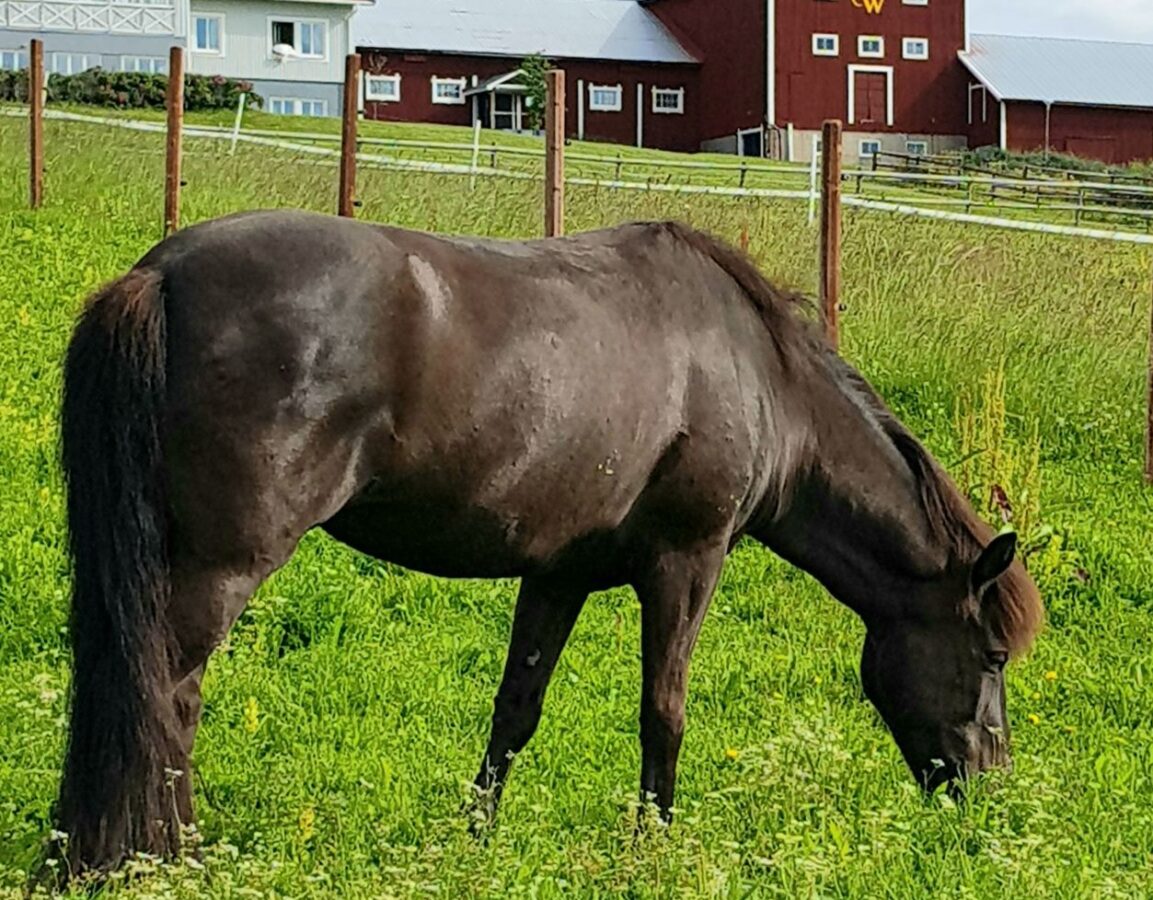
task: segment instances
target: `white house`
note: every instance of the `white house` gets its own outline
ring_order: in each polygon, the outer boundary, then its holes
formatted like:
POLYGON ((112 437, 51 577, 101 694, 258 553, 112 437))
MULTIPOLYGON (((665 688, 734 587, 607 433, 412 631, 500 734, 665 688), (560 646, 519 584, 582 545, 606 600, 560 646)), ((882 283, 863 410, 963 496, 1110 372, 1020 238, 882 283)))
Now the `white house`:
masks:
POLYGON ((372 0, 190 0, 187 67, 190 72, 250 80, 256 92, 264 98, 267 112, 302 115, 339 115, 342 102, 345 56, 350 52, 350 21, 356 8, 371 4, 372 0))
POLYGON ((46 68, 51 73, 74 74, 96 66, 115 71, 166 72, 171 46, 186 47, 186 69, 191 73, 223 76, 252 82, 255 91, 265 99, 265 109, 275 113, 311 115, 339 115, 341 105, 345 55, 350 52, 350 21, 355 10, 374 0, 0 0, 0 69, 26 68, 28 41, 35 37, 44 40, 46 68))
POLYGON ((111 70, 161 72, 167 71, 169 47, 184 44, 187 31, 188 0, 33 0, 0 0, 0 69, 26 68, 28 43, 31 38, 42 38, 45 46, 45 64, 49 72, 74 74, 96 66, 111 70))

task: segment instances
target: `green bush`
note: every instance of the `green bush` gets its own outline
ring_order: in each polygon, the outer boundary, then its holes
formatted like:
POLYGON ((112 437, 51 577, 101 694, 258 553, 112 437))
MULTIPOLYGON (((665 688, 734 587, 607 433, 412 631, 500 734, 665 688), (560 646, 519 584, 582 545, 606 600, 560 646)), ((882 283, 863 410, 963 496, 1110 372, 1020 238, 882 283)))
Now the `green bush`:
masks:
MULTIPOLYGON (((128 108, 164 108, 168 80, 167 75, 135 72, 117 72, 93 68, 74 75, 49 75, 47 82, 47 101, 128 108)), ((196 111, 235 107, 241 93, 248 93, 248 106, 259 108, 263 99, 253 92, 251 83, 214 75, 185 74, 185 109, 196 111)), ((27 71, 0 71, 0 101, 27 101, 27 71)))

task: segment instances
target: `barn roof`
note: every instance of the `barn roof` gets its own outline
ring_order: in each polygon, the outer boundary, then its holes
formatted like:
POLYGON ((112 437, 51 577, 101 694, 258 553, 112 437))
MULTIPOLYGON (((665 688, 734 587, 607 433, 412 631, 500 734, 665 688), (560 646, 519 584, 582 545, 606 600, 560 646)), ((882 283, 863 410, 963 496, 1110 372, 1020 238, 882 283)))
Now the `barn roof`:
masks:
POLYGON ((970 49, 959 53, 960 60, 998 99, 1098 106, 1153 107, 1153 45, 1147 44, 973 34, 970 40, 970 49))
POLYGON ((357 10, 352 20, 352 39, 357 47, 521 58, 536 53, 558 59, 596 59, 629 62, 662 63, 691 63, 696 62, 656 17, 634 0, 383 0, 372 7, 357 10))

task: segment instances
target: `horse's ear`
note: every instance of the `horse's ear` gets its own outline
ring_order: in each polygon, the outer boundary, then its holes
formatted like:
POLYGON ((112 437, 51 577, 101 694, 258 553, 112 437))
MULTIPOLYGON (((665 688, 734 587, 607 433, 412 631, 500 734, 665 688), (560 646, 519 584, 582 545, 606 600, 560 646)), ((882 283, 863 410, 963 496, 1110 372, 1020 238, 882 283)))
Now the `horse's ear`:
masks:
POLYGON ((1014 559, 1017 546, 1017 535, 1010 532, 998 536, 984 549, 974 564, 970 576, 974 596, 980 598, 988 587, 1007 571, 1014 559))

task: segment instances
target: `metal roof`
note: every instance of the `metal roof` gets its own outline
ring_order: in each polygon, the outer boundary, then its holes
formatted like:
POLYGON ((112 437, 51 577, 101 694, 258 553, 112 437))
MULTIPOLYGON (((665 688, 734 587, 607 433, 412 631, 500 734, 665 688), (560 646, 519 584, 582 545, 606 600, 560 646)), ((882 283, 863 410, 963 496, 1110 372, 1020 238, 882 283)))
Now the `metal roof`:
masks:
POLYGON ((1153 107, 1153 45, 1133 43, 973 34, 970 39, 970 50, 958 53, 962 63, 999 99, 1099 106, 1153 107))
POLYGON ((536 53, 558 59, 590 59, 654 63, 692 63, 696 62, 656 17, 633 0, 443 0, 379 0, 374 6, 357 10, 351 23, 353 41, 356 47, 496 56, 523 57, 536 53))

